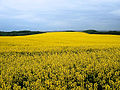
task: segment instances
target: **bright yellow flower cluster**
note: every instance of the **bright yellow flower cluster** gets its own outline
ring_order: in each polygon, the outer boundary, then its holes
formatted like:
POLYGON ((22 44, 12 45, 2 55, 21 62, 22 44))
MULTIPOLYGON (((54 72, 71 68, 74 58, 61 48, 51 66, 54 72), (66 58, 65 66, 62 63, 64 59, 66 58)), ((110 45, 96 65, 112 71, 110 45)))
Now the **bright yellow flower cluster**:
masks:
POLYGON ((0 39, 0 89, 7 90, 12 90, 10 89, 17 90, 47 90, 45 89, 52 90, 70 90, 68 89, 77 90, 98 90, 96 89, 103 90, 101 89, 110 90, 119 90, 120 88, 120 36, 118 35, 102 35, 88 34, 80 32, 54 32, 50 33, 47 33, 34 35, 24 36, 16 36, 12 37, 6 36, 1 36, 0 39))

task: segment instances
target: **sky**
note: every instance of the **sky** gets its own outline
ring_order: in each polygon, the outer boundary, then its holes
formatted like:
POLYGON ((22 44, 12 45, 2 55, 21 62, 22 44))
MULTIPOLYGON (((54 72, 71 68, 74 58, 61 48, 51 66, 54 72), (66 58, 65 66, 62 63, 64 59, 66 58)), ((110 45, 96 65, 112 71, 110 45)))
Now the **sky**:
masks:
POLYGON ((85 30, 89 29, 104 30, 120 30, 120 0, 0 0, 0 30, 3 31, 25 30, 32 30, 39 31, 37 30, 46 31, 53 31, 68 30, 85 30))

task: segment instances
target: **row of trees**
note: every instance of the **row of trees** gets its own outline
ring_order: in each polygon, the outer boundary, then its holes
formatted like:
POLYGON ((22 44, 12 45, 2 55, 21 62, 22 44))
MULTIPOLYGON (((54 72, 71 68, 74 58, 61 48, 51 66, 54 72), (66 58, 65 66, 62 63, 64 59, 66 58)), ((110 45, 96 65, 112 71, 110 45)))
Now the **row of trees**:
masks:
POLYGON ((120 31, 102 31, 90 30, 84 30, 86 31, 82 31, 90 34, 109 34, 116 35, 120 35, 120 31))
POLYGON ((46 32, 36 31, 30 31, 24 30, 26 31, 14 31, 8 32, 0 31, 0 36, 21 36, 28 35, 37 34, 44 33, 46 32))
MULTIPOLYGON (((21 36, 28 35, 37 34, 44 33, 46 32, 38 31, 33 31, 26 30, 22 31, 14 31, 8 32, 0 31, 0 36, 21 36)), ((109 34, 116 35, 120 35, 120 31, 103 31, 89 30, 84 30, 86 31, 81 31, 83 32, 91 34, 109 34)), ((80 31, 71 30, 68 30, 64 31, 61 32, 82 32, 80 31)), ((52 31, 55 32, 57 31, 52 31)))

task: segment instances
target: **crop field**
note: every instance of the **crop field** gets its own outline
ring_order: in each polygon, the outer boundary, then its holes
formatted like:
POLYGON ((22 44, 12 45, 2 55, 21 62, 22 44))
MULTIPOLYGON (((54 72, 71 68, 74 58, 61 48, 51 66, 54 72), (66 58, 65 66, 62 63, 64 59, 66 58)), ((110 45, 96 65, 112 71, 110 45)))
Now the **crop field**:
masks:
POLYGON ((47 33, 33 35, 23 36, 0 36, 0 90, 55 90, 120 90, 120 35, 101 35, 89 34, 81 32, 51 32, 47 33))

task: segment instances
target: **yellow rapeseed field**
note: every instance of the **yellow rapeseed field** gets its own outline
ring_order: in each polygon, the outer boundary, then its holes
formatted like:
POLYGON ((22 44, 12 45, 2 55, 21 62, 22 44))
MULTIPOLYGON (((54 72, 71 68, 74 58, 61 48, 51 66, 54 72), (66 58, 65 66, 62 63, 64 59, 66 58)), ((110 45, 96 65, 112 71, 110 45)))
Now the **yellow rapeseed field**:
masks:
POLYGON ((0 36, 0 89, 3 90, 48 90, 103 90, 120 90, 120 36, 118 35, 102 35, 88 34, 80 32, 50 32, 48 33, 40 34, 24 36, 0 36))

